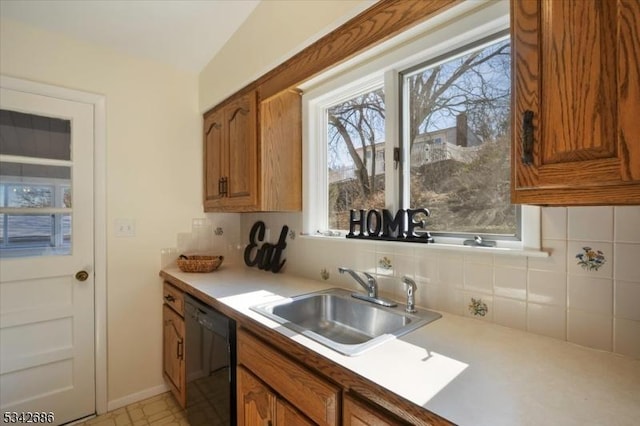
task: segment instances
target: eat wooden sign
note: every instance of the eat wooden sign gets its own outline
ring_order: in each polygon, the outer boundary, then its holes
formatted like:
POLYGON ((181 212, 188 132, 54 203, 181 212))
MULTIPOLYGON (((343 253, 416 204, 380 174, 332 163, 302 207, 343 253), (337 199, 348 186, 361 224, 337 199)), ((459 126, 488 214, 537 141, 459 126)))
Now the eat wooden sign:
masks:
POLYGON ((265 270, 269 270, 275 273, 279 272, 286 262, 286 259, 281 260, 282 253, 286 246, 286 239, 289 229, 286 225, 282 228, 278 242, 275 245, 267 242, 258 247, 258 243, 264 241, 266 227, 263 221, 257 221, 251 229, 249 238, 250 242, 246 247, 244 253, 244 261, 247 266, 251 267, 256 266, 260 269, 265 270))

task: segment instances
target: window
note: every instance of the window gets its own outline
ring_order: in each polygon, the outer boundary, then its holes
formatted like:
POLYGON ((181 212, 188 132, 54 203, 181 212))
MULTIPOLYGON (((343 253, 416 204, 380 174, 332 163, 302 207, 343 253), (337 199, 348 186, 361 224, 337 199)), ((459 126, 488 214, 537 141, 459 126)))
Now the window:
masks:
POLYGON ((0 202, 0 258, 48 255, 67 255, 71 253, 72 211, 71 176, 71 124, 69 120, 41 116, 2 109, 0 113, 0 202))
POLYGON ((381 209, 385 208, 384 190, 385 186, 384 175, 384 156, 380 156, 381 148, 384 144, 384 124, 385 110, 383 89, 379 87, 350 97, 326 108, 326 117, 323 125, 327 132, 328 201, 328 216, 329 227, 333 229, 349 229, 349 210, 354 209, 381 209))
POLYGON ((65 208, 71 208, 71 198, 69 181, 50 179, 42 183, 36 183, 38 179, 31 179, 33 183, 27 184, 23 182, 12 182, 7 177, 3 177, 0 187, 0 206, 15 209, 16 213, 0 213, 0 257, 8 257, 26 254, 30 249, 43 248, 56 248, 56 253, 65 254, 69 252, 71 241, 71 215, 67 213, 35 213, 36 210, 53 210, 58 207, 65 208), (28 212, 23 209, 33 209, 35 212, 28 212))
POLYGON ((481 46, 464 48, 460 54, 447 55, 442 59, 421 64, 412 70, 401 72, 401 92, 403 109, 402 148, 410 153, 403 169, 402 191, 408 194, 408 200, 402 200, 403 208, 428 207, 430 211, 429 230, 435 233, 497 234, 503 236, 517 235, 517 208, 510 203, 510 44, 508 39, 497 36, 481 46))
POLYGON ((310 81, 303 97, 305 136, 312 147, 305 155, 305 232, 311 234, 349 230, 349 210, 428 208, 431 214, 426 227, 436 238, 436 242, 459 243, 476 235, 495 240, 507 247, 522 248, 523 223, 532 212, 510 204, 510 46, 508 34, 508 2, 465 3, 446 25, 434 23, 422 36, 381 47, 378 53, 345 65, 341 71, 331 71, 331 76, 310 81))

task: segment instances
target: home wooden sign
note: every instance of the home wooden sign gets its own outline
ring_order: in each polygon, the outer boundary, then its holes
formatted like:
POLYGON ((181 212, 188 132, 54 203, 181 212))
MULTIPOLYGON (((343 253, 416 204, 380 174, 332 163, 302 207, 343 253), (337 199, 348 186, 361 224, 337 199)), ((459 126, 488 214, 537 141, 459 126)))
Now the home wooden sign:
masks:
POLYGON ((421 215, 428 217, 430 214, 427 208, 420 208, 416 209, 399 209, 394 216, 388 209, 378 210, 350 210, 349 233, 345 236, 348 238, 407 242, 432 243, 433 239, 427 230, 420 234, 416 234, 416 229, 424 229, 426 225, 426 220, 417 220, 416 218, 421 215))

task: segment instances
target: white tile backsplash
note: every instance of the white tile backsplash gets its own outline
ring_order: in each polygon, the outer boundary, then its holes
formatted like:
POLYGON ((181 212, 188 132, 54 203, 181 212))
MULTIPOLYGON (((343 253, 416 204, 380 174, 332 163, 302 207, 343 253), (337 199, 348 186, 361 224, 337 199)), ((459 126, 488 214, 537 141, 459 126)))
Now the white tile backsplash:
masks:
MULTIPOLYGON (((418 285, 416 299, 419 306, 474 318, 588 346, 640 358, 640 206, 625 207, 542 207, 542 247, 551 253, 548 258, 508 256, 495 254, 441 251, 419 244, 346 240, 342 237, 333 239, 301 237, 290 243, 283 255, 290 260, 283 273, 293 273, 320 280, 320 271, 326 268, 330 274, 327 283, 363 291, 349 276, 337 274, 337 266, 345 266, 377 275, 381 294, 404 303, 406 293, 400 279, 403 274, 414 277, 418 285), (576 256, 584 252, 584 247, 590 247, 594 252, 601 251, 606 262, 596 268, 582 268, 576 256), (469 309, 471 298, 480 299, 488 309, 484 316, 474 315, 469 309)), ((263 220, 276 234, 284 223, 301 230, 302 214, 242 214, 241 234, 244 239, 255 220, 263 220)))
POLYGON ((397 253, 394 257, 393 272, 394 276, 401 278, 404 276, 408 276, 410 278, 415 278, 415 274, 416 264, 414 256, 402 255, 398 255, 397 253))
POLYGON ((568 209, 568 240, 577 240, 600 241, 609 242, 613 241, 613 207, 608 206, 602 207, 574 207, 568 209))
POLYGON ((567 275, 563 272, 545 271, 529 270, 528 291, 527 297, 529 302, 566 307, 567 285, 567 275))
POLYGON ((527 303, 527 330, 534 333, 543 335, 563 340, 566 339, 566 309, 562 306, 551 306, 532 303, 527 303))
POLYGON ((525 268, 527 268, 527 258, 525 257, 504 255, 495 255, 494 258, 494 265, 497 267, 525 268))
POLYGON ((635 321, 619 318, 615 318, 614 323, 614 351, 617 353, 635 358, 640 358, 640 321, 635 321))
POLYGON ((620 206, 614 208, 614 240, 617 242, 625 242, 636 243, 640 242, 640 206, 620 206))
POLYGON ((436 284, 438 277, 438 262, 435 256, 428 257, 424 256, 416 256, 415 261, 415 279, 423 282, 431 284, 436 284))
POLYGON ((439 273, 438 278, 438 284, 449 286, 456 288, 462 288, 464 275, 463 270, 463 256, 447 254, 438 256, 438 269, 439 273))
POLYGON ((486 294, 493 294, 493 267, 485 264, 469 263, 464 263, 464 289, 471 292, 486 294))
POLYGON ((567 208, 563 207, 549 207, 547 208, 543 208, 541 213, 542 227, 541 225, 542 234, 545 239, 550 239, 567 240, 567 208))
POLYGON ((617 243, 615 246, 615 278, 619 280, 638 282, 640 282, 640 244, 635 244, 617 243))
POLYGON ((522 268, 495 267, 494 272, 494 294, 498 296, 507 297, 520 300, 526 300, 527 290, 527 273, 526 269, 522 268))
POLYGON ((526 330, 527 324, 527 312, 526 308, 527 306, 526 302, 496 296, 493 299, 494 314, 493 318, 495 323, 508 327, 526 330))
POLYGON ((592 313, 597 313, 611 316, 613 312, 613 280, 593 277, 575 276, 570 275, 568 281, 568 309, 578 309, 592 313))
MULTIPOLYGON (((640 321, 640 283, 617 280, 615 284, 614 316, 617 318, 621 318, 640 321)), ((637 338, 640 339, 640 333, 637 338)))
POLYGON ((579 310, 569 309, 567 313, 567 340, 581 345, 608 351, 612 351, 613 347, 613 319, 611 316, 592 313, 579 310))

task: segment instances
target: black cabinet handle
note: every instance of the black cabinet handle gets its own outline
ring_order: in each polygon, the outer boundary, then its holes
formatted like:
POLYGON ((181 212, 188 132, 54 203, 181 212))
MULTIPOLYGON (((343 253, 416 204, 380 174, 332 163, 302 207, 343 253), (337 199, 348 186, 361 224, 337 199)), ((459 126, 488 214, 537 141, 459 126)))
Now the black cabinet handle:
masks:
POLYGON ((218 183, 218 193, 221 197, 222 196, 228 195, 228 178, 226 177, 220 177, 218 183))
POLYGON ((177 351, 176 355, 178 359, 183 359, 184 355, 183 349, 184 345, 184 343, 182 339, 179 339, 177 343, 177 351))
POLYGON ((533 134, 533 118, 534 114, 532 110, 527 110, 523 112, 522 131, 522 160, 523 164, 528 165, 533 164, 533 145, 534 141, 533 134))
POLYGON ((176 298, 171 295, 167 295, 163 298, 168 302, 174 302, 176 298))

